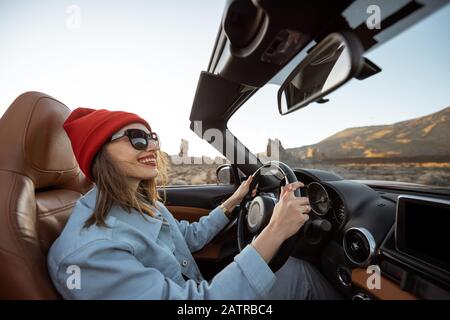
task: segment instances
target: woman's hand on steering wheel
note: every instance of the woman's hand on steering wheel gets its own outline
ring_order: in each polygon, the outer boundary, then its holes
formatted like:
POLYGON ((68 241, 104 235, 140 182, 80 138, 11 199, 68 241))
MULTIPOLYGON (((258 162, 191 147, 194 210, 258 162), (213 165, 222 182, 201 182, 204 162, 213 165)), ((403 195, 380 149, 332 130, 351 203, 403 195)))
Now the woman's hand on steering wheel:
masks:
MULTIPOLYGON (((244 181, 243 181, 236 191, 235 190, 234 194, 231 196, 234 197, 237 201, 239 204, 249 192, 250 187, 253 180, 253 175, 251 175, 244 181)), ((256 190, 258 186, 257 184, 254 189, 252 191, 252 196, 253 198, 256 194, 256 190)))
MULTIPOLYGON (((253 180, 253 175, 251 175, 246 179, 248 180, 243 181, 236 191, 233 194, 233 195, 228 198, 223 204, 227 211, 233 211, 234 207, 241 203, 242 201, 249 192, 250 187, 253 180)), ((253 198, 256 194, 256 193, 258 185, 257 184, 253 190, 252 190, 251 195, 253 198)))
POLYGON ((259 253, 266 262, 270 261, 278 250, 280 245, 287 239, 295 234, 305 223, 309 218, 308 214, 312 208, 309 205, 309 201, 307 197, 296 197, 293 192, 304 184, 300 182, 295 182, 285 186, 280 193, 280 198, 274 208, 272 216, 269 223, 257 237, 252 241, 252 245, 259 253))
MULTIPOLYGON (((278 161, 268 161, 256 170, 248 182, 248 188, 241 187, 245 191, 249 191, 256 179, 261 179, 261 175, 270 175, 264 180, 266 188, 270 189, 279 184, 279 179, 271 179, 270 177, 275 171, 281 173, 286 183, 278 199, 272 194, 259 193, 255 198, 244 196, 237 220, 237 241, 239 250, 243 251, 246 246, 251 245, 258 251, 274 272, 282 267, 294 250, 303 233, 298 231, 308 221, 310 208, 308 199, 303 197, 301 188, 304 184, 298 182, 295 172, 285 163, 278 161)), ((253 192, 252 196, 257 195, 253 192)))
POLYGON ((306 197, 297 197, 293 194, 296 189, 304 186, 304 184, 300 182, 295 182, 282 187, 279 200, 275 206, 271 219, 268 226, 269 227, 284 240, 296 233, 309 219, 308 213, 312 210, 309 204, 309 199, 306 197))

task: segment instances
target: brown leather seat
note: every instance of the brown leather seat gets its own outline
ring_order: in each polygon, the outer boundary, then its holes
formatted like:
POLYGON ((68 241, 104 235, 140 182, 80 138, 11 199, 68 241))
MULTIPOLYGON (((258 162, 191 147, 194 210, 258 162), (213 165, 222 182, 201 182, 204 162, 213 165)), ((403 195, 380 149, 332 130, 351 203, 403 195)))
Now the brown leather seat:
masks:
POLYGON ((27 92, 18 97, 0 119, 0 299, 55 299, 59 297, 51 282, 47 271, 46 256, 48 250, 63 228, 77 199, 91 189, 93 184, 86 179, 80 170, 72 151, 69 139, 61 125, 71 112, 68 107, 50 96, 36 92, 27 92))

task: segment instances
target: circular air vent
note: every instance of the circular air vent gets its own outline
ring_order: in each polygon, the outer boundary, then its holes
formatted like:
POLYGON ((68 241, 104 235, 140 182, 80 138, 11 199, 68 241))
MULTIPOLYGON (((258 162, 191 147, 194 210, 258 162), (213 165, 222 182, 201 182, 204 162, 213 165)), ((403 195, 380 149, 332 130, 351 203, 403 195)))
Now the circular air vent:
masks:
POLYGON ((348 229, 344 234, 343 243, 344 250, 349 260, 356 264, 360 266, 364 266, 369 264, 375 252, 375 242, 373 237, 370 232, 363 228, 357 228, 353 227, 348 229))

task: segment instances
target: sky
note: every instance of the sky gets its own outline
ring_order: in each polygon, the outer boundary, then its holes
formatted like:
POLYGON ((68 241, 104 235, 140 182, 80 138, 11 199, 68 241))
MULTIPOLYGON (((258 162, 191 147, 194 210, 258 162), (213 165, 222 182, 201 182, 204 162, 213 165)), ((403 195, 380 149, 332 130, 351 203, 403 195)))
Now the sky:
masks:
MULTIPOLYGON (((0 0, 0 116, 16 97, 25 91, 41 91, 63 102, 72 110, 78 107, 101 108, 134 112, 149 121, 152 129, 160 135, 163 150, 171 154, 178 153, 181 139, 189 140, 189 155, 219 155, 213 148, 190 131, 188 120, 200 71, 206 70, 220 23, 225 1, 175 1, 37 0, 0 0)), ((255 153, 264 150, 268 138, 279 138, 285 147, 294 147, 315 143, 341 130, 350 127, 392 123, 431 113, 450 105, 450 43, 447 36, 450 31, 450 5, 446 7, 367 55, 373 61, 383 69, 382 73, 363 81, 353 80, 329 96, 330 102, 326 104, 314 104, 286 116, 279 115, 276 101, 277 85, 266 85, 231 118, 229 125, 230 130, 255 153), (250 122, 259 124, 268 129, 258 130, 250 122)))
POLYGON ((252 152, 260 152, 265 150, 268 138, 279 138, 285 148, 298 147, 316 143, 346 128, 376 125, 390 124, 430 114, 450 106, 450 6, 449 4, 384 44, 364 55, 382 68, 382 72, 363 81, 353 79, 326 97, 331 100, 324 104, 313 103, 288 115, 282 116, 278 112, 276 98, 279 86, 270 84, 258 91, 230 120, 228 127, 252 152), (271 130, 248 130, 243 122, 252 119, 257 123, 268 123, 271 130))

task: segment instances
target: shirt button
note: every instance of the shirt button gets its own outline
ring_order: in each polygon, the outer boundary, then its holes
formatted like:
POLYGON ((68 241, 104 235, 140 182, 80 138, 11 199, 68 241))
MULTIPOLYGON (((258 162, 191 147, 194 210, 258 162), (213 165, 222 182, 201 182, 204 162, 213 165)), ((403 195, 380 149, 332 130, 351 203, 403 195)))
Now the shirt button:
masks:
POLYGON ((182 262, 182 266, 186 267, 188 265, 188 261, 184 259, 182 262))

